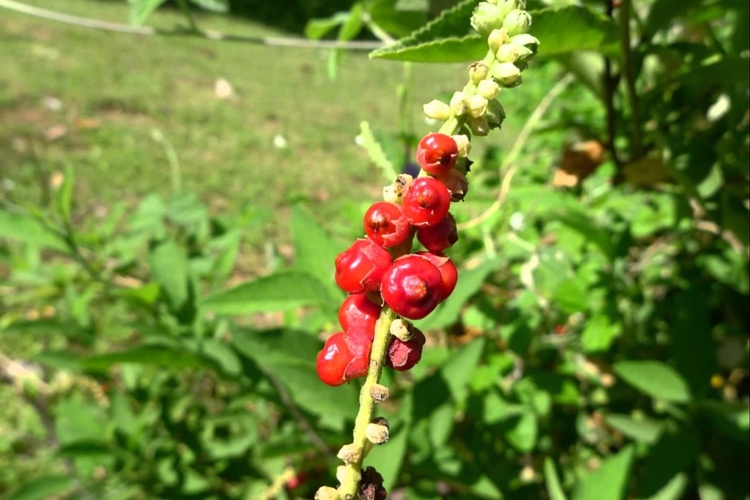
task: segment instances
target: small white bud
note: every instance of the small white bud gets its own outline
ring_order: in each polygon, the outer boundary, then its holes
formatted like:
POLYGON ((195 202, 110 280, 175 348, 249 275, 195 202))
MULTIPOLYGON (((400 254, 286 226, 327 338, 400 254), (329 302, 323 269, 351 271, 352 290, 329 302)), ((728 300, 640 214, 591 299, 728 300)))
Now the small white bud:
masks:
POLYGON ((387 420, 381 417, 375 419, 366 426, 365 433, 367 440, 374 444, 385 444, 389 439, 389 424, 387 420))
POLYGON ((501 29, 496 29, 491 32, 488 38, 488 44, 489 48, 493 51, 493 53, 498 51, 500 47, 509 42, 510 38, 507 29, 503 28, 499 28, 501 29))
POLYGON ((460 116, 466 113, 467 109, 467 100, 466 95, 462 92, 455 92, 452 97, 450 101, 450 108, 455 116, 460 116))
POLYGON ((439 100, 435 99, 424 105, 423 108, 424 114, 429 118, 437 120, 444 121, 449 119, 451 114, 451 109, 449 105, 439 100))
POLYGON ((496 64, 492 68, 492 78, 500 85, 507 88, 511 88, 521 84, 522 82, 520 69, 510 62, 496 64))
POLYGON ((399 318, 394 320, 391 325, 390 329, 390 333, 395 337, 404 342, 410 341, 413 336, 413 332, 408 323, 402 319, 399 318))
POLYGON ((469 67, 469 76, 472 82, 476 84, 478 82, 486 78, 489 73, 489 69, 487 65, 480 61, 472 63, 469 67))
POLYGON ((477 93, 489 101, 496 98, 500 91, 500 87, 494 80, 490 79, 486 79, 479 82, 477 86, 477 93))
POLYGON ((452 137, 456 143, 459 153, 459 157, 467 157, 471 149, 471 144, 468 136, 464 135, 453 135, 452 137))
POLYGON ((355 444, 351 443, 343 446, 338 453, 337 456, 340 459, 347 465, 353 463, 358 462, 362 456, 361 451, 355 444))
POLYGON ((518 9, 510 11, 505 18, 502 25, 507 31, 510 36, 527 33, 532 22, 531 16, 526 11, 518 9))
POLYGON ((486 99, 480 95, 474 95, 469 98, 468 106, 470 115, 474 117, 478 117, 483 116, 487 108, 488 103, 486 99))

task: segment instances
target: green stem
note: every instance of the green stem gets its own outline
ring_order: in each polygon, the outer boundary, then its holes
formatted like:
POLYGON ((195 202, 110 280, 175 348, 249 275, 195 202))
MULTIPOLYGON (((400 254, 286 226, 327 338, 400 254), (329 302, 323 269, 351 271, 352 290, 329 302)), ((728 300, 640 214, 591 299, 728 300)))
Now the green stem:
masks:
POLYGON ((623 56, 623 72, 625 77, 626 89, 631 111, 632 145, 631 154, 631 161, 641 156, 642 150, 642 138, 640 112, 640 105, 637 93, 636 84, 636 78, 631 41, 630 23, 632 6, 632 0, 622 0, 620 7, 620 15, 619 19, 621 34, 621 48, 623 56))
POLYGON ((185 15, 189 24, 190 29, 192 32, 199 33, 200 31, 191 10, 189 5, 186 0, 178 0, 179 5, 181 9, 185 15))
POLYGON ((396 316, 389 308, 385 307, 382 312, 376 326, 374 339, 371 352, 369 369, 365 382, 361 390, 359 400, 359 410, 355 420, 353 436, 353 444, 359 452, 359 460, 346 466, 346 474, 338 491, 341 499, 346 499, 348 494, 353 498, 357 494, 367 440, 365 432, 367 425, 371 422, 374 406, 374 401, 370 394, 371 388, 379 382, 391 337, 390 328, 396 316))

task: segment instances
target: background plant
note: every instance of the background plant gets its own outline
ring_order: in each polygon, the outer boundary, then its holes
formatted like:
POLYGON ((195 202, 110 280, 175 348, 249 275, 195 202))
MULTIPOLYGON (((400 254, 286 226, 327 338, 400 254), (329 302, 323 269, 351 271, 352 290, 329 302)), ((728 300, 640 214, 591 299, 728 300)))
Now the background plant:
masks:
MULTIPOLYGON (((385 381, 391 388, 391 442, 371 455, 394 494, 414 498, 734 499, 749 495, 743 474, 748 462, 747 359, 748 6, 740 1, 637 2, 548 5, 530 2, 534 35, 541 40, 534 81, 503 102, 529 123, 505 123, 519 132, 515 144, 487 148, 473 167, 472 195, 457 214, 463 237, 451 256, 466 264, 455 295, 419 327, 429 334, 423 360, 408 376, 385 381)), ((289 241, 294 243, 294 258, 288 262, 275 251, 267 275, 239 285, 237 258, 255 219, 252 211, 231 210, 222 215, 188 192, 146 197, 134 211, 123 206, 100 221, 82 215, 71 171, 52 189, 48 205, 6 195, 0 217, 3 262, 2 305, 4 398, 24 398, 3 416, 1 493, 10 498, 211 498, 310 498, 319 484, 334 484, 335 450, 348 439, 357 387, 320 388, 311 362, 322 344, 317 335, 332 328, 340 297, 330 283, 330 263, 358 227, 359 207, 332 223, 298 206, 289 211, 289 241), (43 470, 23 470, 21 457, 35 456, 43 470)), ((373 53, 381 58, 422 62, 471 62, 482 40, 448 14, 430 28, 373 53)), ((399 171, 405 162, 393 116, 377 121, 363 112, 363 141, 377 165, 399 171)))

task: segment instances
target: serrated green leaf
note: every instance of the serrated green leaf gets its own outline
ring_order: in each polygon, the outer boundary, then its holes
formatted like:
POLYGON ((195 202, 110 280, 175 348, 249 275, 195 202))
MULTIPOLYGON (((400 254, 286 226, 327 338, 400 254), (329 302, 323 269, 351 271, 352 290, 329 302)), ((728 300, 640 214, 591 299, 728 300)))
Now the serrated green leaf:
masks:
POLYGON ((44 225, 29 215, 8 212, 0 209, 0 238, 6 238, 28 244, 38 247, 61 251, 67 251, 67 246, 61 237, 44 227, 44 225))
POLYGON ((239 315, 265 311, 271 311, 292 310, 303 306, 324 305, 330 301, 326 287, 310 274, 296 271, 278 273, 251 281, 230 289, 214 293, 206 297, 201 303, 202 309, 213 311, 219 314, 239 315))
POLYGON ((587 6, 569 5, 560 7, 553 7, 531 11, 532 23, 529 33, 541 40, 538 52, 538 56, 552 56, 581 51, 596 51, 615 57, 618 53, 619 30, 615 22, 607 16, 587 6))
POLYGON ((621 361, 613 365, 613 371, 626 382, 642 392, 655 398, 674 403, 688 403, 691 399, 690 389, 682 377, 671 367, 661 362, 647 360, 649 361, 621 361))
POLYGON ((567 500, 567 499, 559 479, 554 463, 550 457, 547 457, 544 462, 544 474, 547 490, 550 500, 567 500))
POLYGON ((630 445, 617 454, 604 460, 598 469, 583 477, 579 483, 573 498, 577 500, 623 500, 625 496, 628 477, 635 449, 630 445))
POLYGON ((72 478, 68 476, 58 475, 49 475, 37 478, 25 484, 6 497, 6 500, 46 500, 62 493, 70 488, 73 482, 72 478))
POLYGON ((396 179, 397 173, 392 163, 386 155, 382 147, 375 137, 368 122, 364 121, 360 123, 360 136, 362 139, 362 144, 369 156, 371 161, 382 170, 385 178, 389 183, 396 179))
POLYGON ((428 23, 423 27, 393 44, 377 49, 369 54, 371 58, 377 58, 421 62, 460 62, 480 59, 487 51, 486 39, 475 34, 471 36, 469 22, 473 9, 480 2, 476 0, 463 0, 453 7, 442 12, 440 16, 428 23))
POLYGON ((663 428, 663 423, 656 420, 644 417, 637 419, 627 415, 609 414, 604 417, 606 424, 628 437, 637 441, 650 444, 657 440, 663 428))

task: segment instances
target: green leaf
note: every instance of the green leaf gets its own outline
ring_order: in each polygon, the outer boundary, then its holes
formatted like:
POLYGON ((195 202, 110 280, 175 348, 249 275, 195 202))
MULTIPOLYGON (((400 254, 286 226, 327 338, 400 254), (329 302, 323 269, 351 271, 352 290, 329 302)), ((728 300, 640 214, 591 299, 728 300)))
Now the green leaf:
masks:
POLYGON ((612 261, 615 256, 615 252, 613 242, 613 234, 600 227, 589 217, 584 213, 572 210, 567 210, 561 213, 552 216, 562 223, 580 234, 589 242, 593 244, 601 250, 608 260, 612 261))
POLYGON ((290 225, 295 251, 294 268, 301 272, 306 272, 328 288, 328 292, 324 298, 329 300, 333 303, 338 301, 342 296, 341 291, 337 288, 333 279, 335 258, 342 249, 334 241, 307 209, 300 205, 295 205, 292 209, 290 225))
POLYGON ((679 473, 672 478, 664 487, 655 494, 643 500, 680 500, 688 484, 688 476, 684 473, 679 473))
POLYGON ((426 12, 427 4, 424 8, 414 9, 408 9, 403 6, 404 2, 397 0, 376 0, 369 2, 367 9, 369 14, 374 22, 381 28, 388 33, 400 38, 405 37, 425 24, 427 20, 426 12))
POLYGON ((135 25, 140 25, 144 24, 148 17, 161 5, 167 1, 165 0, 128 0, 129 4, 131 5, 130 14, 131 23, 135 25))
POLYGON ((672 22, 675 18, 684 14, 692 8, 700 4, 702 0, 685 0, 681 1, 669 0, 655 0, 652 5, 643 29, 642 40, 650 40, 659 30, 667 30, 671 27, 672 22))
POLYGON ((448 362, 441 367, 441 375, 447 384, 454 399, 458 401, 462 399, 472 374, 480 359, 484 348, 484 338, 478 338, 463 346, 455 352, 448 362))
POLYGON ((496 259, 491 259, 483 262, 476 267, 468 270, 460 270, 458 282, 456 288, 451 296, 437 307, 435 311, 426 318, 414 323, 421 329, 441 329, 453 324, 458 320, 463 308, 472 296, 479 291, 488 275, 498 269, 500 265, 500 260, 496 259))
POLYGON ((388 182, 392 182, 397 178, 397 173, 392 163, 387 157, 381 145, 377 141, 372 131, 368 122, 364 121, 360 123, 360 135, 363 142, 363 146, 367 152, 372 162, 382 170, 385 177, 388 182))
POLYGON ((112 364, 123 363, 132 363, 158 366, 165 369, 208 368, 213 367, 205 358, 186 350, 180 350, 163 346, 156 346, 144 345, 122 351, 86 357, 79 360, 82 367, 94 370, 107 370, 112 364))
POLYGON ((33 246, 66 252, 68 248, 63 239, 52 231, 48 229, 33 217, 29 215, 9 212, 0 209, 0 238, 6 238, 19 241, 33 246))
POLYGON ((628 446, 617 454, 608 458, 602 462, 600 468, 583 477, 579 483, 573 498, 577 500, 621 500, 625 498, 627 482, 635 448, 628 446))
POLYGON ((112 454, 113 452, 112 448, 104 441, 93 439, 81 439, 66 444, 60 447, 58 454, 62 456, 72 457, 93 456, 107 456, 112 454))
POLYGON ((206 297, 201 304, 201 308, 220 314, 239 315, 265 311, 292 310, 300 307, 326 304, 329 300, 327 289, 315 278, 307 273, 296 271, 273 274, 238 286, 230 289, 214 293, 206 297))
POLYGON ((538 55, 543 56, 552 56, 581 51, 596 51, 612 56, 617 56, 618 50, 619 31, 614 21, 607 16, 587 6, 569 5, 531 11, 532 19, 530 33, 540 40, 538 55))
POLYGON ((59 495, 70 488, 73 482, 72 478, 68 476, 58 475, 48 475, 40 477, 29 482, 19 488, 9 495, 5 500, 46 500, 54 496, 59 495))
POLYGON ((544 462, 544 475, 548 493, 550 500, 567 500, 567 498, 561 484, 554 464, 551 458, 547 457, 544 462))
POLYGON ((65 322, 55 319, 40 319, 33 321, 17 321, 9 325, 3 329, 3 333, 12 333, 19 334, 30 337, 33 336, 41 336, 55 334, 78 339, 86 339, 90 338, 90 332, 74 323, 70 322, 65 322))
POLYGON ((662 422, 644 417, 637 419, 627 415, 609 414, 604 417, 606 424, 626 436, 637 441, 649 444, 654 443, 659 437, 663 428, 662 422))
POLYGON ((524 453, 532 451, 536 444, 539 432, 537 416, 531 411, 527 410, 520 415, 512 418, 504 423, 504 425, 512 425, 505 432, 505 437, 510 444, 519 451, 524 453))
POLYGON ((397 60, 421 62, 461 62, 481 59, 487 51, 486 39, 478 35, 469 35, 470 25, 469 21, 474 7, 480 2, 477 0, 463 0, 453 7, 442 12, 440 16, 430 22, 420 29, 390 45, 377 49, 370 53, 370 57, 397 60))
POLYGON ((188 258, 185 249, 174 241, 170 240, 153 247, 149 254, 149 264, 152 273, 162 287, 168 298, 173 310, 180 310, 188 300, 189 293, 188 289, 189 271, 188 258))
POLYGON ((660 361, 622 361, 614 364, 613 369, 624 381, 642 392, 655 398, 674 403, 688 403, 691 399, 690 389, 682 377, 671 367, 660 361))
POLYGON ((657 442, 651 446, 649 455, 644 464, 637 486, 638 498, 649 498, 661 492, 673 479, 678 474, 690 470, 691 466, 700 450, 700 443, 694 430, 683 429, 672 432, 662 432, 657 442))
POLYGON ((309 20, 305 27, 304 32, 307 38, 318 40, 325 36, 336 27, 345 23, 350 15, 346 12, 339 12, 328 18, 320 19, 313 19, 309 20))
POLYGON ((198 6, 202 9, 210 12, 221 13, 227 13, 229 10, 228 0, 189 0, 194 4, 198 6))
POLYGON ((706 354, 716 352, 716 344, 712 336, 712 326, 709 307, 705 299, 705 294, 698 290, 690 290, 682 292, 678 292, 672 304, 672 313, 669 325, 671 331, 669 348, 677 370, 685 379, 689 385, 692 393, 697 398, 704 394, 709 388, 711 376, 716 371, 716 356, 706 354))
POLYGON ((67 167, 62 184, 56 194, 56 200, 57 208, 62 218, 66 223, 66 224, 70 222, 71 210, 72 204, 73 186, 74 172, 71 167, 67 167))
POLYGON ((346 20, 342 25, 338 34, 338 41, 348 41, 353 39, 358 35, 362 28, 363 24, 362 20, 363 10, 362 4, 358 2, 353 4, 350 10, 346 20))
POLYGON ((581 344, 585 353, 598 353, 608 351, 616 338, 620 336, 622 329, 620 323, 611 321, 608 315, 599 313, 590 318, 586 323, 584 330, 581 335, 581 344))

